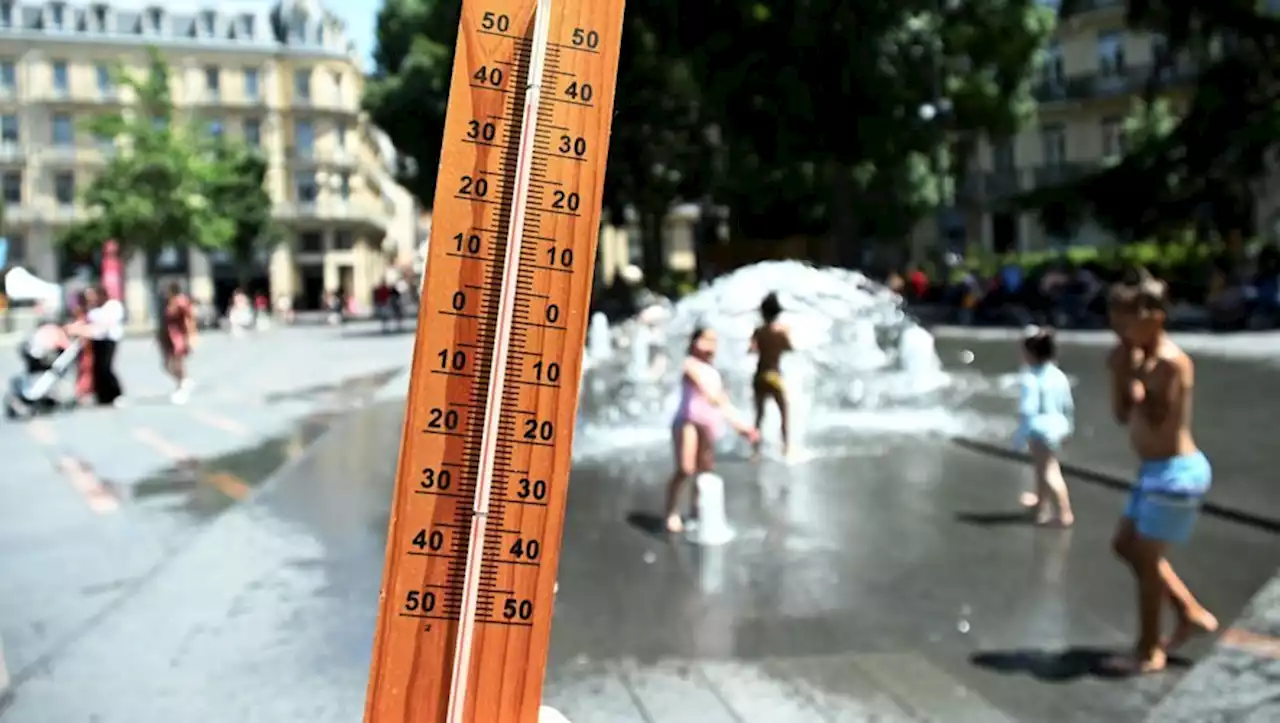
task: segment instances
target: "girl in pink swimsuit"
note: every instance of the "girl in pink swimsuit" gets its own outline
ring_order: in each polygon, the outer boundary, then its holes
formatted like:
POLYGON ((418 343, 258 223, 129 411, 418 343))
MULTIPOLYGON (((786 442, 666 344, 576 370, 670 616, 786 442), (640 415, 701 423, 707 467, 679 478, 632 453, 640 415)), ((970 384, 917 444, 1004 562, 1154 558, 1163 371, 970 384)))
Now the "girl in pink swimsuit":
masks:
POLYGON ((728 400, 721 377, 711 363, 717 344, 715 333, 709 329, 699 328, 693 332, 683 370, 680 402, 673 420, 673 448, 676 466, 667 488, 666 501, 666 528, 675 534, 684 530, 684 522, 678 512, 679 494, 687 478, 714 469, 714 446, 726 423, 753 442, 758 438, 758 431, 744 421, 728 400))

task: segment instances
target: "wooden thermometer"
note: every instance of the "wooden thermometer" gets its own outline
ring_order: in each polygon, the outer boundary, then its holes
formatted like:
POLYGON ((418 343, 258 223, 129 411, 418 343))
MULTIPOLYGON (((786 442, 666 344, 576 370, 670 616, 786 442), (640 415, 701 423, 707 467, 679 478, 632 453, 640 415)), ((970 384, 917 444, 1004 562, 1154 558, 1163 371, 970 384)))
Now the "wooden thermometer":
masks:
POLYGON ((537 723, 549 642, 580 377, 595 259, 623 14, 623 0, 463 0, 399 463, 366 708, 365 723, 537 723))

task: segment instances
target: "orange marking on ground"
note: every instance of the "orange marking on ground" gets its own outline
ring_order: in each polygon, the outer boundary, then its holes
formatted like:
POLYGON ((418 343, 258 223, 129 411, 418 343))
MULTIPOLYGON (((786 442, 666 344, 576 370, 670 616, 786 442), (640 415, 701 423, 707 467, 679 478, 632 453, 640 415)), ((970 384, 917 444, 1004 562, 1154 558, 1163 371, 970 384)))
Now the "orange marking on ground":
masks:
POLYGON ((1263 657, 1280 660, 1280 638, 1261 634, 1234 627, 1224 632, 1220 641, 1225 645, 1263 657))
MULTIPOLYGON (((247 498, 251 492, 251 488, 238 476, 223 471, 203 472, 196 470, 196 479, 201 483, 210 485, 226 496, 237 501, 247 498)), ((193 465, 197 462, 196 458, 185 449, 166 440, 153 430, 142 426, 134 429, 134 437, 155 450, 163 456, 177 463, 193 465)))
POLYGON ((150 447, 163 456, 175 462, 182 462, 193 461, 194 457, 185 449, 167 440, 151 429, 144 427, 136 427, 133 432, 134 438, 150 447))
POLYGON ((252 490, 240 477, 224 472, 214 472, 209 474, 201 476, 201 481, 213 486, 229 498, 239 501, 248 497, 252 490))
POLYGON ((193 419, 206 425, 239 437, 246 437, 250 435, 249 428, 237 421, 221 415, 193 407, 189 411, 193 419))
POLYGON ((96 475, 82 462, 70 457, 64 457, 59 460, 58 467, 66 475, 72 486, 86 501, 91 510, 99 514, 104 514, 116 511, 119 507, 119 500, 104 486, 96 475))
POLYGON ((56 444, 57 440, 57 435, 52 426, 47 420, 35 419, 29 421, 25 426, 29 436, 37 442, 46 446, 52 446, 56 444))

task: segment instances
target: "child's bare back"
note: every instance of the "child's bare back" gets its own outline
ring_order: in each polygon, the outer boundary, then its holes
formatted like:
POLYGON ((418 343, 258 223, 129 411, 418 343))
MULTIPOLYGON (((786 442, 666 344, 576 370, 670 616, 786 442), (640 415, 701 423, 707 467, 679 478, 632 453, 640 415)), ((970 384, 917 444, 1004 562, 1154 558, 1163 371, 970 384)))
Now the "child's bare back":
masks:
POLYGON ((781 358, 784 354, 792 349, 790 334, 788 327, 778 322, 773 322, 757 328, 752 337, 752 349, 758 353, 757 373, 774 372, 780 371, 781 358))

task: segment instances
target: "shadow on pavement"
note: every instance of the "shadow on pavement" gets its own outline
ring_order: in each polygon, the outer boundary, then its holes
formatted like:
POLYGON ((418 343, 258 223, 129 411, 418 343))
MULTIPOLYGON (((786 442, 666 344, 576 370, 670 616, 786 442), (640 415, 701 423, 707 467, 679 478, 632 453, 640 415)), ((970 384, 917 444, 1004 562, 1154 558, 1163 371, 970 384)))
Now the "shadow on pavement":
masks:
MULTIPOLYGON (((979 652, 970 656, 970 662, 977 667, 1003 674, 1026 674, 1042 682, 1057 683, 1069 683, 1086 677, 1115 680, 1131 677, 1109 668, 1108 660, 1124 652, 1116 649, 1082 646, 1060 650, 1024 649, 979 652)), ((1168 665, 1172 668, 1185 668, 1190 666, 1191 661, 1175 656, 1169 658, 1168 665)))
POLYGON ((1029 526, 1033 524, 1034 520, 1033 514, 1025 510, 1011 510, 1007 511, 981 512, 957 512, 954 517, 959 522, 980 527, 989 527, 1011 525, 1024 525, 1029 526))
POLYGON ((398 366, 370 374, 343 380, 336 383, 325 384, 265 395, 263 401, 268 404, 299 400, 313 401, 318 397, 325 395, 334 395, 338 403, 361 400, 375 392, 399 373, 403 368, 398 366))
MULTIPOLYGON (((1280 520, 1246 511, 1232 508, 1207 499, 1201 508, 1206 515, 1248 526, 1264 532, 1280 533, 1280 520)), ((1093 483, 1114 490, 1127 492, 1132 489, 1131 483, 1116 476, 1063 461, 1061 465, 1063 473, 1069 477, 1093 483)), ((1000 445, 974 439, 956 436, 951 438, 951 442, 960 447, 982 454, 1017 461, 1028 461, 1028 457, 1000 445)))
POLYGON ((389 337, 410 335, 416 332, 416 324, 406 320, 405 325, 398 329, 393 328, 385 330, 378 327, 365 327, 357 329, 345 329, 331 339, 336 340, 345 340, 375 337, 389 337))
POLYGON ((628 514, 626 519, 628 524, 641 532, 662 540, 668 539, 671 535, 666 529, 665 522, 660 515, 650 512, 636 511, 628 514))

